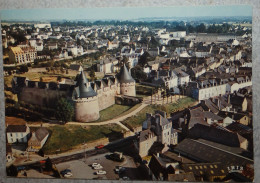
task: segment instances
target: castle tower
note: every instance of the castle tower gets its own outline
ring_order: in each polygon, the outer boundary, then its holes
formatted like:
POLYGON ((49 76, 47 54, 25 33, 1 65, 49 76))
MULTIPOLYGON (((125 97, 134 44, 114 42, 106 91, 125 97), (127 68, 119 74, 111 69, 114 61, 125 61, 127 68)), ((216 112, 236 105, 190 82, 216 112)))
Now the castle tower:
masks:
POLYGON ((91 85, 88 81, 83 71, 82 70, 77 80, 76 86, 74 89, 73 93, 72 98, 75 104, 75 117, 76 121, 83 122, 87 122, 94 121, 98 119, 99 119, 99 109, 97 93, 92 89, 91 85))
POLYGON ((121 69, 121 70, 119 74, 120 90, 120 94, 123 95, 132 96, 136 96, 135 81, 130 74, 128 70, 125 65, 126 64, 124 64, 121 69))

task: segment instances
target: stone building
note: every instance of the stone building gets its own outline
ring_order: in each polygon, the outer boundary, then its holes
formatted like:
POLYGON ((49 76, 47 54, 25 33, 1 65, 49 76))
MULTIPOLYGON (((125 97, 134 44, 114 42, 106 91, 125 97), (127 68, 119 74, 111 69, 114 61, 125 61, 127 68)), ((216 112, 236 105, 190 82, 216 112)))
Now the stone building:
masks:
POLYGON ((12 81, 12 87, 13 93, 17 94, 19 101, 23 101, 24 103, 46 108, 55 108, 56 101, 60 98, 66 98, 69 100, 71 100, 74 106, 75 116, 75 121, 86 122, 94 121, 99 119, 99 111, 100 111, 114 104, 115 104, 115 97, 120 95, 121 96, 127 96, 136 97, 135 80, 133 79, 125 65, 123 65, 120 72, 118 76, 113 76, 104 78, 93 82, 89 82, 86 77, 82 70, 76 79, 76 84, 65 84, 53 82, 45 82, 31 81, 24 77, 14 77, 12 81))
POLYGON ((167 150, 169 145, 176 145, 178 142, 178 134, 172 127, 172 122, 167 119, 166 114, 165 112, 160 111, 156 111, 156 113, 153 117, 152 115, 147 113, 146 116, 146 120, 143 124, 143 131, 140 132, 139 142, 138 146, 139 154, 142 157, 147 156, 151 147, 152 147, 155 142, 159 142, 165 146, 164 150, 167 150))

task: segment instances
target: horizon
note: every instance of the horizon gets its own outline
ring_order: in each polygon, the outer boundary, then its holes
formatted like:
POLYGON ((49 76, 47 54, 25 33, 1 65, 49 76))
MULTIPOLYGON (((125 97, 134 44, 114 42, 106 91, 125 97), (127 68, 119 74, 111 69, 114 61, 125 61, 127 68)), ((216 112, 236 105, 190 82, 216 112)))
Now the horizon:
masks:
POLYGON ((132 7, 94 8, 66 8, 56 9, 52 8, 48 9, 23 9, 1 10, 1 21, 35 21, 58 20, 65 20, 69 21, 78 20, 85 20, 92 21, 105 20, 103 21, 114 20, 124 21, 128 20, 132 21, 140 19, 146 19, 153 18, 158 19, 162 18, 166 19, 173 18, 184 18, 209 17, 213 18, 236 17, 252 17, 252 6, 245 5, 247 6, 237 5, 239 6, 187 6, 165 7, 132 7))

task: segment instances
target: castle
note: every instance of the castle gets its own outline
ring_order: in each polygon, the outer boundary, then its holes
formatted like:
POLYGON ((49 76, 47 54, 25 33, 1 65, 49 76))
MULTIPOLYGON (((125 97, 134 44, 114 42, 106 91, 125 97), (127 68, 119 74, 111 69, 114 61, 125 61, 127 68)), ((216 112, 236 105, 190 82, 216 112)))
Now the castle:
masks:
POLYGON ((64 97, 69 99, 73 102, 75 114, 75 120, 79 122, 88 122, 97 120, 100 117, 99 112, 100 111, 114 104, 115 104, 115 97, 120 95, 127 96, 136 96, 135 81, 130 74, 128 70, 125 65, 123 65, 118 76, 114 76, 106 77, 100 80, 97 80, 93 82, 89 82, 86 77, 83 71, 77 76, 76 80, 76 84, 64 84, 52 82, 45 82, 31 81, 24 77, 14 77, 12 81, 12 85, 13 93, 16 93, 18 97, 18 100, 28 104, 36 105, 42 107, 50 108, 54 108, 56 102, 59 98, 64 97))

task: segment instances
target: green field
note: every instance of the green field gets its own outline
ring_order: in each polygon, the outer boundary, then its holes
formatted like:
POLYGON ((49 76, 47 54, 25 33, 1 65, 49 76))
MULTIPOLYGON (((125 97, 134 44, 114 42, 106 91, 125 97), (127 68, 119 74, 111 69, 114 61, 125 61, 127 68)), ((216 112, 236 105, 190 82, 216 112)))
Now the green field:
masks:
POLYGON ((110 125, 94 126, 88 126, 84 128, 78 125, 67 125, 61 126, 59 125, 47 128, 49 129, 50 135, 46 143, 43 148, 44 153, 47 154, 55 154, 56 150, 60 149, 59 153, 68 151, 73 149, 74 147, 83 143, 88 143, 95 140, 107 137, 110 141, 118 139, 123 137, 122 131, 123 132, 124 132, 124 128, 123 130, 120 126, 113 124, 110 125))
POLYGON ((161 105, 150 105, 146 107, 136 114, 136 115, 126 119, 122 123, 128 127, 128 128, 133 129, 137 127, 142 125, 146 118, 146 113, 150 113, 154 114, 156 110, 161 110, 167 112, 168 116, 173 112, 178 110, 182 110, 195 104, 196 104, 196 100, 193 99, 188 97, 184 97, 186 98, 179 99, 177 102, 177 103, 161 105))
POLYGON ((100 112, 100 117, 98 121, 104 121, 112 119, 131 109, 132 106, 121 105, 115 104, 101 111, 100 112))

